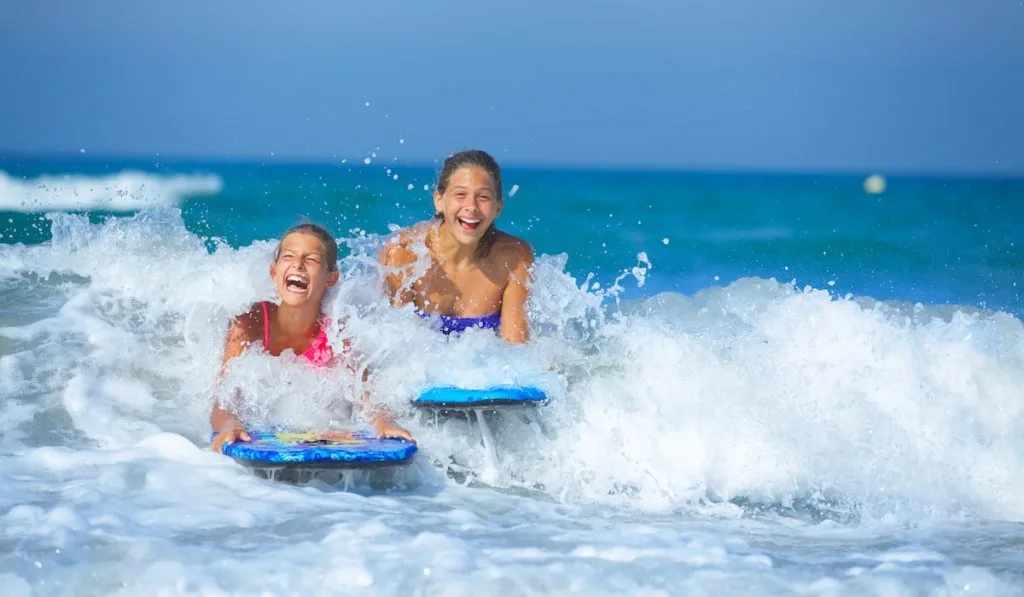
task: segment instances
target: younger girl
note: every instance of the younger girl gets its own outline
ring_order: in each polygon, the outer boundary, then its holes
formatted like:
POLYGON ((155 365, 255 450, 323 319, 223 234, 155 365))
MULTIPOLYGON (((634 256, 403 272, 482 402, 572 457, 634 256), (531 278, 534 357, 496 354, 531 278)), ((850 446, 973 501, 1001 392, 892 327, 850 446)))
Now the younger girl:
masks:
MULTIPOLYGON (((289 229, 281 239, 269 270, 280 298, 280 304, 261 302, 253 305, 249 311, 235 318, 227 331, 221 370, 222 376, 229 361, 240 355, 251 345, 260 344, 263 350, 277 357, 285 350, 291 350, 318 367, 333 367, 343 363, 345 355, 334 355, 324 330, 330 323, 322 314, 322 302, 327 289, 334 286, 340 277, 337 268, 337 244, 328 231, 314 224, 302 224, 289 229)), ((225 408, 215 400, 211 414, 211 424, 216 434, 211 448, 219 453, 224 444, 251 439, 236 414, 225 408)), ((406 430, 394 423, 385 411, 379 410, 373 421, 378 437, 396 437, 414 441, 406 430)))
POLYGON ((440 331, 446 334, 457 333, 472 327, 497 330, 506 340, 516 343, 526 342, 529 336, 526 313, 529 273, 534 258, 532 248, 524 241, 496 229, 495 222, 503 208, 501 172, 495 160, 486 152, 474 150, 455 153, 444 162, 433 197, 435 217, 403 231, 383 249, 379 259, 389 270, 386 282, 392 304, 398 307, 413 302, 422 317, 435 319, 440 331))

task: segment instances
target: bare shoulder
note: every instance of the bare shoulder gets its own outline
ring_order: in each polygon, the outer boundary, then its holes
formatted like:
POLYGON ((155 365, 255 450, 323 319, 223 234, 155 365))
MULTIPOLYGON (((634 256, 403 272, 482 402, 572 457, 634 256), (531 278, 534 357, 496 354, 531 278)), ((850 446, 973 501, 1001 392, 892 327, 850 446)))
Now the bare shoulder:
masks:
POLYGON ((263 320, 263 316, 262 309, 258 303, 254 303, 247 312, 240 314, 233 318, 228 327, 227 338, 227 342, 246 345, 257 340, 262 340, 263 320))
POLYGON ((230 321, 225 337, 225 344, 221 364, 221 374, 225 373, 224 369, 230 360, 244 353, 249 346, 262 339, 263 314, 259 303, 254 303, 247 312, 236 316, 230 321))
POLYGON ((411 264, 416 261, 418 255, 410 248, 414 243, 422 242, 431 222, 423 222, 403 229, 397 232, 380 251, 379 260, 382 264, 391 267, 399 267, 411 264))
POLYGON ((498 259, 502 261, 512 270, 521 267, 525 267, 529 268, 534 263, 534 252, 532 246, 524 240, 509 234, 499 231, 492 250, 492 258, 498 259))

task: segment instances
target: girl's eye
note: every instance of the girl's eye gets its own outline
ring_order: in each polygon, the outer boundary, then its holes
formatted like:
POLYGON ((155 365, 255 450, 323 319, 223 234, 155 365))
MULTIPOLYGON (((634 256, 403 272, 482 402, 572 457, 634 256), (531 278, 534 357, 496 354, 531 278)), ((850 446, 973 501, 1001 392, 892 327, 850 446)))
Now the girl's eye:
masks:
POLYGON ((492 199, 490 195, 484 194, 483 194, 479 196, 479 200, 482 201, 489 201, 492 199))

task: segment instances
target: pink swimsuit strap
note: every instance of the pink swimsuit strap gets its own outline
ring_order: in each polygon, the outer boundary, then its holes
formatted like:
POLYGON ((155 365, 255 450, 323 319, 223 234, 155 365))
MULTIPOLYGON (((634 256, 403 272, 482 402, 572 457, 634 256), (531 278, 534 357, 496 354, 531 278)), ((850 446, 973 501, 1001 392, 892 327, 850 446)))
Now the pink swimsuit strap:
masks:
POLYGON ((269 325, 270 327, 268 307, 266 301, 261 301, 260 304, 263 314, 263 326, 264 330, 263 335, 263 340, 264 350, 269 351, 269 325))
MULTIPOLYGON (((317 334, 310 343, 306 350, 300 356, 306 359, 314 366, 326 366, 331 362, 334 356, 333 352, 326 334, 326 329, 330 324, 329 318, 323 318, 317 334)), ((269 351, 269 333, 270 327, 268 306, 264 300, 260 302, 263 313, 264 325, 264 350, 269 351)))

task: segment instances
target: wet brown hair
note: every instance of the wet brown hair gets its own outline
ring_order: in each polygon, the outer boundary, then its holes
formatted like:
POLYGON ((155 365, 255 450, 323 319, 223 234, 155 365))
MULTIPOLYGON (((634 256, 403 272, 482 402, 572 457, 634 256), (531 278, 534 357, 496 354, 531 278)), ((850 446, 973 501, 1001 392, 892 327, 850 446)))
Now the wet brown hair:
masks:
POLYGON ((481 168, 490 176, 495 185, 498 201, 503 200, 501 172, 500 167, 494 158, 486 152, 481 150, 468 150, 455 153, 446 159, 436 182, 436 191, 442 195, 448 187, 452 174, 460 168, 470 166, 481 168))
MULTIPOLYGON (((485 171, 490 177, 494 183, 498 202, 503 201, 501 170, 496 160, 487 152, 480 150, 466 150, 451 155, 444 162, 436 183, 436 192, 442 194, 447 190, 452 175, 462 167, 477 167, 485 171)), ((478 256, 483 257, 488 255, 496 240, 497 234, 493 223, 483 237, 477 251, 478 256)), ((438 221, 444 221, 444 214, 439 212, 434 214, 434 219, 438 221)))
POLYGON ((303 233, 315 236, 323 244, 325 255, 325 259, 329 268, 328 271, 337 271, 338 249, 338 245, 332 234, 325 228, 314 223, 308 222, 304 222, 288 229, 280 238, 274 254, 274 261, 276 262, 280 255, 281 247, 283 240, 293 233, 303 233))

